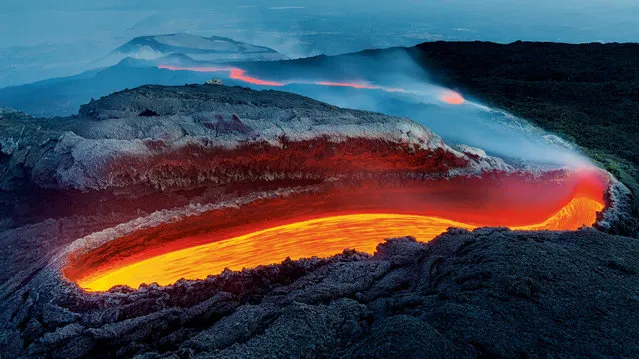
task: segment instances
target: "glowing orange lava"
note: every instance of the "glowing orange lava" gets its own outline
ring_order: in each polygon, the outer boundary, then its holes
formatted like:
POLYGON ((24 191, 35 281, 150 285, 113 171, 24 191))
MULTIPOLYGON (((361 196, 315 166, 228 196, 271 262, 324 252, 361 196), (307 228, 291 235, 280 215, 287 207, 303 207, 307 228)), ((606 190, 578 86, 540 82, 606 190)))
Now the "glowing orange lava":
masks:
POLYGON ((370 84, 363 82, 345 82, 323 81, 310 82, 302 81, 295 81, 281 82, 266 80, 248 76, 245 75, 246 71, 236 67, 182 67, 166 65, 158 65, 157 68, 175 71, 211 72, 228 72, 230 78, 252 84, 266 86, 275 86, 279 87, 294 83, 303 84, 309 84, 321 86, 338 87, 347 87, 357 89, 379 90, 393 93, 394 92, 408 92, 407 90, 399 88, 393 88, 370 84))
POLYGON ((230 77, 234 79, 240 80, 245 82, 258 85, 269 86, 282 86, 285 84, 278 82, 270 81, 258 79, 254 77, 246 76, 244 70, 237 68, 230 68, 230 77))
MULTIPOLYGON (((106 272, 83 278, 77 282, 83 288, 89 291, 105 291, 116 285, 126 285, 135 288, 144 283, 156 282, 161 285, 169 285, 182 278, 189 279, 201 279, 211 274, 219 273, 226 268, 234 270, 281 262, 285 258, 297 259, 315 256, 326 257, 350 248, 365 252, 372 253, 382 239, 410 235, 421 241, 429 241, 450 227, 472 229, 474 226, 445 219, 424 216, 392 214, 355 214, 320 218, 278 226, 223 240, 171 252, 150 258, 106 272)), ((512 228, 529 230, 550 229, 575 229, 595 222, 595 213, 603 209, 602 203, 586 198, 576 198, 549 219, 539 224, 512 228)))
MULTIPOLYGON (((464 167, 464 162, 444 151, 406 150, 401 143, 349 139, 336 144, 320 139, 288 143, 283 147, 246 146, 232 151, 216 150, 214 158, 203 165, 225 164, 232 168, 268 168, 273 171, 290 171, 292 166, 301 173, 307 171, 326 178, 353 177, 345 183, 326 181, 314 192, 302 192, 270 199, 258 199, 241 206, 221 209, 140 230, 113 240, 101 247, 71 254, 62 274, 88 291, 103 291, 117 285, 127 285, 136 288, 143 283, 172 284, 181 278, 196 279, 219 273, 225 268, 236 270, 281 262, 284 258, 326 257, 350 248, 371 253, 384 238, 410 235, 427 242, 451 226, 470 229, 483 226, 507 226, 514 229, 537 230, 541 229, 570 230, 595 223, 597 213, 604 208, 603 194, 608 184, 607 176, 597 169, 559 170, 537 173, 492 171, 478 176, 458 176, 444 179, 428 176, 464 167), (273 159, 292 158, 296 161, 273 161, 273 159)), ((205 72, 228 72, 231 78, 263 86, 281 86, 288 84, 247 76, 244 70, 233 67, 189 67, 158 66, 163 69, 205 72)), ((316 85, 399 91, 365 83, 334 82, 322 81, 316 85)), ((441 101, 456 105, 464 103, 464 98, 457 92, 447 91, 441 95, 441 101)), ((184 161, 192 151, 175 158, 160 158, 159 161, 184 161)), ((189 164, 208 157, 204 154, 188 159, 189 164)))
MULTIPOLYGON (((415 93, 402 88, 388 87, 361 82, 316 81, 314 82, 300 81, 302 80, 294 81, 280 82, 261 79, 245 75, 246 71, 240 68, 234 67, 182 67, 166 65, 158 65, 157 68, 175 71, 212 72, 228 72, 230 78, 252 84, 257 85, 278 87, 296 83, 299 84, 307 84, 332 87, 345 87, 357 89, 374 90, 378 90, 393 93, 415 93)), ((447 90, 438 98, 442 101, 454 105, 459 105, 464 103, 465 99, 457 92, 450 90, 447 90)))
POLYGON ((448 90, 440 96, 440 99, 445 102, 452 105, 460 105, 464 103, 465 99, 458 93, 454 91, 448 90))
POLYGON ((572 230, 595 223, 597 214, 604 209, 603 193, 607 185, 607 178, 597 170, 552 172, 537 178, 518 174, 460 178, 445 181, 413 182, 408 181, 397 187, 362 185, 358 188, 332 189, 320 194, 301 194, 297 196, 267 200, 185 219, 175 223, 139 231, 112 241, 108 245, 74 257, 63 271, 65 276, 89 291, 105 291, 116 285, 127 285, 136 289, 142 283, 172 284, 181 278, 201 279, 226 269, 236 270, 281 262, 284 258, 327 257, 349 248, 371 253, 384 238, 412 235, 421 241, 429 241, 450 227, 471 228, 500 225, 525 230, 572 230))
POLYGON ((107 290, 118 284, 125 284, 136 288, 142 283, 156 282, 161 285, 170 285, 181 278, 192 279, 204 278, 208 275, 219 273, 225 269, 239 270, 265 264, 277 263, 288 257, 295 259, 314 256, 325 257, 339 253, 346 248, 353 248, 371 253, 383 238, 412 235, 423 240, 429 240, 450 226, 471 227, 451 221, 430 217, 388 214, 356 214, 322 218, 283 225, 224 240, 172 252, 151 258, 105 273, 83 279, 77 282, 82 288, 92 291, 100 291, 107 290))

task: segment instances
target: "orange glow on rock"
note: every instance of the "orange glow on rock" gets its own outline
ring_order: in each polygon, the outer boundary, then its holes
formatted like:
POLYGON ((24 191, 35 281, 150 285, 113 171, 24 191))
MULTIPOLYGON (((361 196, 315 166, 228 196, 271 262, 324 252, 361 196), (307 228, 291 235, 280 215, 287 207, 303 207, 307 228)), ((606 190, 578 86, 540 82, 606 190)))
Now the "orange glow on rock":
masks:
POLYGON ((226 268, 237 270, 281 262, 288 257, 295 259, 314 256, 325 257, 339 253, 348 248, 370 253, 386 238, 411 235, 424 242, 429 241, 450 227, 473 228, 484 226, 507 226, 512 229, 533 230, 572 230, 595 223, 597 214, 604 209, 603 194, 607 185, 606 177, 597 170, 559 171, 537 176, 518 174, 454 178, 443 181, 415 182, 407 180, 395 186, 360 183, 354 188, 327 188, 323 192, 259 201, 243 206, 216 211, 147 229, 113 240, 104 246, 83 254, 73 255, 63 271, 64 275, 88 291, 105 291, 116 285, 127 285, 136 289, 142 283, 172 284, 181 279, 202 279, 209 275, 218 274, 226 268))
POLYGON ((440 99, 445 102, 452 105, 460 105, 464 103, 465 101, 461 94, 451 90, 448 90, 440 96, 440 99))

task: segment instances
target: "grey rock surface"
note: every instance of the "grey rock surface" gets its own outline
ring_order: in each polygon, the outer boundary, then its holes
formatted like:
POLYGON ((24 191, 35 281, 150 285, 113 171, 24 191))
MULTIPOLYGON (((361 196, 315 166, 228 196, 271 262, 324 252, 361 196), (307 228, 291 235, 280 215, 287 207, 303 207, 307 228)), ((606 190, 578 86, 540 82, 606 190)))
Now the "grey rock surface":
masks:
POLYGON ((8 190, 25 181, 46 189, 80 190, 102 190, 143 184, 155 187, 194 187, 199 182, 221 181, 214 169, 190 168, 183 166, 176 170, 189 171, 188 177, 182 172, 182 182, 176 180, 177 173, 169 173, 171 165, 163 164, 163 174, 157 168, 133 171, 130 164, 121 165, 120 160, 134 158, 139 161, 151 162, 156 158, 182 152, 193 153, 199 151, 208 154, 219 150, 259 144, 280 147, 283 141, 298 141, 325 138, 336 143, 351 138, 371 139, 406 143, 425 150, 440 150, 471 163, 465 170, 469 172, 494 169, 509 170, 508 166, 501 160, 485 156, 471 156, 448 147, 440 138, 424 127, 408 119, 361 111, 342 109, 301 96, 277 91, 256 91, 245 88, 207 85, 192 85, 181 87, 146 86, 116 93, 82 106, 79 116, 51 119, 15 118, 11 121, 0 121, 0 159, 5 165, 0 176, 0 188, 8 190), (144 116, 146 110, 159 116, 144 116))

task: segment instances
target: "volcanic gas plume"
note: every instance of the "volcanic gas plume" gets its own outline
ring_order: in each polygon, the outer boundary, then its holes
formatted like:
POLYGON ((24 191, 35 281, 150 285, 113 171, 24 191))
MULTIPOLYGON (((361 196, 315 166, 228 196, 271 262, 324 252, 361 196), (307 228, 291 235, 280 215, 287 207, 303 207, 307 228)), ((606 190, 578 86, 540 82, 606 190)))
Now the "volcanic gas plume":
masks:
POLYGON ((260 63, 244 63, 226 67, 210 65, 204 63, 188 64, 161 64, 156 67, 162 70, 179 72, 212 73, 229 79, 231 84, 246 85, 261 89, 271 87, 277 88, 307 96, 341 107, 352 108, 411 118, 438 133, 450 145, 465 144, 480 148, 493 155, 522 162, 559 166, 579 166, 589 164, 569 144, 503 111, 485 106, 460 91, 438 85, 431 80, 431 75, 421 62, 399 48, 390 52, 388 56, 361 54, 353 54, 331 58, 315 58, 311 59, 260 63))

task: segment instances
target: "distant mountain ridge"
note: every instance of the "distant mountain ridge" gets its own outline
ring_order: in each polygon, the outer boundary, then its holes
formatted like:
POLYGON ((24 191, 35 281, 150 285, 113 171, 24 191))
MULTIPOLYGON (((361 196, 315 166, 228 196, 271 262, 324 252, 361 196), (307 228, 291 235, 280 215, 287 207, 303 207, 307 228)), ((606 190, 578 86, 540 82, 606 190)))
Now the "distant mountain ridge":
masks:
POLYGON ((270 48, 237 41, 229 38, 217 36, 205 37, 184 33, 174 33, 176 34, 154 35, 137 37, 109 53, 106 58, 111 60, 110 62, 115 63, 126 57, 130 57, 138 59, 152 60, 170 55, 178 55, 185 56, 194 60, 213 62, 244 61, 268 61, 285 60, 289 58, 270 48))

